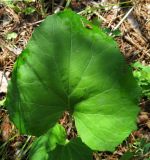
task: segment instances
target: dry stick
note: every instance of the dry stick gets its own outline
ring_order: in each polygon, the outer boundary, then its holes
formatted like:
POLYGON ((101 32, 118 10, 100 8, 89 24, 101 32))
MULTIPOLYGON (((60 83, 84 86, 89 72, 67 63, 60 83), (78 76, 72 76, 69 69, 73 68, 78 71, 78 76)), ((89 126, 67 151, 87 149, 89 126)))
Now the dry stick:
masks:
POLYGON ((44 21, 44 19, 31 23, 27 23, 26 25, 28 26, 32 26, 40 23, 44 21))
POLYGON ((6 66, 7 66, 12 62, 8 61, 10 62, 6 63, 6 65, 3 70, 2 72, 2 76, 0 80, 0 93, 1 91, 1 90, 3 78, 4 76, 6 79, 8 85, 8 80, 7 76, 5 72, 6 72, 6 66))
MULTIPOLYGON (((22 159, 22 155, 24 151, 25 148, 29 142, 31 140, 32 136, 28 136, 27 140, 26 140, 24 145, 22 147, 20 151, 17 156, 18 160, 21 160, 22 159)), ((25 149, 25 151, 26 151, 26 150, 25 149)))
POLYGON ((141 51, 144 49, 140 47, 142 46, 140 46, 136 43, 134 42, 132 38, 128 35, 124 36, 124 37, 127 41, 133 45, 141 51))
POLYGON ((114 5, 114 6, 116 10, 114 10, 114 12, 113 16, 110 21, 108 25, 108 27, 112 26, 112 22, 116 19, 117 19, 118 15, 117 17, 118 13, 119 9, 120 11, 120 7, 118 5, 114 5))
POLYGON ((10 51, 11 54, 16 57, 17 56, 7 44, 6 46, 5 40, 4 42, 1 38, 0 41, 1 46, 5 48, 10 51))
POLYGON ((0 91, 1 93, 2 82, 4 74, 3 70, 2 72, 2 76, 0 80, 0 91))
MULTIPOLYGON (((137 37, 136 33, 137 33, 141 36, 138 36, 138 42, 141 41, 142 44, 140 45, 137 44, 137 42, 134 42, 134 39, 130 38, 130 36, 128 35, 124 36, 125 39, 131 44, 135 46, 138 50, 142 51, 142 54, 140 58, 138 59, 142 59, 144 55, 146 55, 150 57, 150 50, 149 48, 148 50, 149 46, 148 44, 145 48, 144 46, 144 50, 142 46, 145 44, 146 44, 147 41, 136 28, 133 27, 133 28, 135 32, 131 32, 131 36, 132 36, 137 37)), ((124 28, 125 31, 125 26, 123 26, 124 28)))
POLYGON ((0 80, 0 91, 1 93, 1 89, 3 81, 3 78, 4 76, 7 82, 7 86, 8 84, 8 80, 7 76, 5 72, 6 71, 6 67, 5 66, 2 72, 2 76, 0 80))
POLYGON ((137 37, 136 33, 140 34, 138 37, 138 41, 141 41, 142 44, 146 44, 147 42, 147 41, 138 31, 137 33, 135 29, 133 30, 136 32, 131 32, 131 36, 132 35, 135 37, 137 37))
MULTIPOLYGON (((142 55, 142 58, 145 54, 149 56, 150 58, 150 56, 149 52, 148 54, 149 50, 147 51, 146 52, 144 47, 144 49, 136 43, 128 36, 124 36, 124 37, 127 41, 133 45, 138 49, 143 52, 144 55, 142 55)), ((141 58, 140 57, 140 59, 141 59, 141 58)))
POLYGON ((105 22, 108 21, 106 19, 97 12, 95 10, 94 14, 96 15, 105 22))
POLYGON ((52 13, 54 13, 54 0, 52 0, 52 4, 51 5, 52 9, 52 13))
POLYGON ((60 1, 59 6, 62 6, 64 4, 65 0, 61 0, 61 3, 60 1))
POLYGON ((63 5, 65 1, 66 0, 61 0, 61 1, 58 6, 55 10, 54 13, 58 13, 62 7, 63 8, 64 8, 63 5))
POLYGON ((145 56, 143 55, 146 55, 150 57, 150 49, 146 50, 148 51, 143 52, 143 53, 139 59, 141 59, 145 56))
POLYGON ((65 8, 68 8, 71 2, 71 0, 67 0, 67 2, 65 8))
MULTIPOLYGON (((128 16, 132 11, 134 9, 134 5, 125 15, 116 26, 117 27, 115 27, 111 30, 114 31, 120 27, 120 26, 123 22, 128 16)), ((112 33, 111 33, 108 35, 112 35, 112 33)))

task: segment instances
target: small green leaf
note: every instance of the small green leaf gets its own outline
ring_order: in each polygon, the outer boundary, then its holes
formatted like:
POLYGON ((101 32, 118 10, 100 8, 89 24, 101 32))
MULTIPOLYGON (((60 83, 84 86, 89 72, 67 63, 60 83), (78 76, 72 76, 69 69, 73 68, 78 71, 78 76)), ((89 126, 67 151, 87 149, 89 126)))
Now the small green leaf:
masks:
POLYGON ((29 15, 36 11, 35 7, 28 7, 22 11, 25 13, 25 15, 29 15))
POLYGON ((107 33, 105 34, 110 34, 111 33, 111 29, 107 28, 103 28, 103 32, 107 33))
POLYGON ((143 154, 150 153, 150 143, 146 143, 148 144, 145 144, 143 149, 145 150, 143 152, 145 153, 143 154))
POLYGON ((142 90, 143 96, 148 96, 146 97, 150 98, 150 66, 141 64, 140 62, 134 62, 136 63, 132 64, 132 66, 135 70, 133 72, 134 77, 137 79, 139 86, 141 86, 142 90))
POLYGON ((58 145, 56 149, 53 151, 49 153, 49 159, 47 160, 90 160, 94 159, 92 157, 92 151, 84 144, 82 142, 80 138, 75 138, 77 139, 73 139, 64 146, 62 146, 58 145))
POLYGON ((64 145, 66 144, 66 134, 65 129, 60 125, 58 124, 56 125, 51 129, 50 130, 47 134, 48 134, 48 142, 47 140, 49 147, 50 150, 56 149, 55 148, 57 144, 64 145))
POLYGON ((119 29, 115 29, 117 30, 112 31, 113 36, 117 37, 115 36, 121 36, 121 31, 119 29))
POLYGON ((102 20, 97 17, 95 17, 92 19, 92 23, 98 27, 100 27, 102 23, 102 20))
POLYGON ((30 154, 30 160, 71 160, 92 160, 92 152, 88 147, 83 144, 79 138, 77 138, 67 142, 66 138, 66 134, 64 129, 61 125, 57 124, 44 135, 38 138, 34 143, 31 149, 30 154))
POLYGON ((28 3, 35 2, 35 0, 23 0, 28 3))
POLYGON ((6 39, 8 40, 15 39, 17 37, 17 33, 13 32, 11 32, 7 34, 6 39))
POLYGON ((133 62, 132 67, 133 67, 137 69, 139 68, 143 68, 143 65, 138 61, 134 63, 133 62))
POLYGON ((0 100, 0 107, 4 105, 6 98, 2 99, 4 100, 0 100))
POLYGON ((135 153, 133 152, 128 152, 130 151, 127 152, 122 156, 120 160, 132 160, 134 156, 135 153))

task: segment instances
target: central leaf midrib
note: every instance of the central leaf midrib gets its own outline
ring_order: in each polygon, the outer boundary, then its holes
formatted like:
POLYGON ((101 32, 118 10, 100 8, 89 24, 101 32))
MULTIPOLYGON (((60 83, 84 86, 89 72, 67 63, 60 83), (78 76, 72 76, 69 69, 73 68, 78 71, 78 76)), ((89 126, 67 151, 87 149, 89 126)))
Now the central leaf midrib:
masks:
MULTIPOLYGON (((82 80, 83 76, 85 73, 91 62, 96 55, 94 57, 93 50, 91 56, 89 59, 89 61, 86 66, 82 73, 82 75, 78 82, 69 95, 70 98, 71 96, 79 85, 82 80)), ((108 47, 101 52, 100 54, 104 53, 106 51, 112 47, 110 44, 109 47, 108 47)), ((91 47, 91 51, 94 44, 94 41, 93 40, 91 47)), ((98 53, 97 56, 99 56, 98 53)))
POLYGON ((71 67, 70 68, 71 64, 70 60, 71 62, 72 48, 72 22, 70 22, 70 49, 68 61, 68 89, 67 94, 68 92, 67 97, 67 109, 70 110, 71 109, 70 102, 69 91, 70 93, 70 69, 71 67))
MULTIPOLYGON (((69 29, 68 33, 70 32, 70 46, 69 44, 70 49, 69 49, 70 51, 68 53, 68 81, 67 90, 65 90, 65 86, 63 82, 62 82, 60 70, 58 65, 57 62, 55 55, 54 53, 53 56, 53 57, 57 72, 59 77, 62 84, 62 87, 67 98, 66 107, 67 110, 70 111, 73 109, 70 109, 74 107, 72 106, 71 105, 71 96, 82 80, 83 76, 83 75, 86 71, 92 60, 94 56, 93 56, 94 54, 92 50, 92 48, 94 44, 93 40, 91 43, 92 43, 90 48, 91 56, 89 59, 89 60, 84 70, 83 70, 81 78, 79 80, 73 89, 71 90, 70 84, 70 80, 71 76, 70 77, 71 69, 71 61, 72 51, 73 53, 72 48, 72 44, 73 46, 72 41, 72 23, 70 20, 70 30, 69 29)), ((111 44, 108 48, 104 49, 101 53, 102 53, 111 47, 111 44)), ((54 26, 52 23, 53 27, 53 36, 55 36, 54 27, 54 26)), ((58 20, 56 17, 56 21, 60 21, 59 20, 61 21, 60 17, 58 20)))

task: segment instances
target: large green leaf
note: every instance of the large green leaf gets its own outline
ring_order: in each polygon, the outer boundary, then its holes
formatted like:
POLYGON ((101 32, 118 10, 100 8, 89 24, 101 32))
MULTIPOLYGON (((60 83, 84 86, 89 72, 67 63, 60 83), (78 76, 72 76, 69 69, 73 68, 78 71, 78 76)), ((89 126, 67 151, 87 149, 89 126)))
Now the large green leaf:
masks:
POLYGON ((97 27, 91 24, 84 18, 69 10, 67 10, 47 17, 45 21, 35 30, 26 48, 19 57, 14 68, 11 81, 8 90, 7 103, 6 103, 12 119, 21 132, 36 135, 41 135, 54 125, 66 110, 73 114, 78 133, 84 143, 95 150, 107 150, 111 151, 128 136, 130 132, 136 128, 135 120, 139 110, 137 106, 139 95, 139 90, 133 77, 130 69, 127 65, 123 57, 120 53, 115 41, 104 33, 97 27), (92 27, 86 27, 88 23, 92 27))
POLYGON ((45 134, 40 137, 34 142, 30 152, 30 160, 92 160, 92 151, 84 144, 83 144, 79 138, 74 139, 70 141, 68 141, 66 140, 66 136, 64 128, 61 125, 57 124, 45 134))

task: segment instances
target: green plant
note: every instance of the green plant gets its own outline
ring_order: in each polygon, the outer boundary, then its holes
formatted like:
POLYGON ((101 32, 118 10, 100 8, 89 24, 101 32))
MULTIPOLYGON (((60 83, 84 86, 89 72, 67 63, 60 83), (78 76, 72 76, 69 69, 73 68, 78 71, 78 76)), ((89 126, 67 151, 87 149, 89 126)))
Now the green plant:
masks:
POLYGON ((135 160, 133 159, 140 160, 149 160, 150 154, 150 141, 149 143, 146 139, 142 138, 143 139, 138 139, 134 142, 135 143, 131 145, 130 148, 131 151, 127 151, 121 158, 120 160, 135 160))
POLYGON ((7 40, 11 40, 17 38, 17 36, 18 36, 16 32, 11 32, 7 34, 6 37, 7 40))
POLYGON ((72 160, 70 159, 77 160, 81 160, 79 159, 86 160, 92 160, 92 151, 84 144, 82 142, 80 138, 76 138, 69 141, 66 138, 66 134, 65 129, 59 124, 57 124, 52 128, 44 135, 37 139, 34 143, 30 152, 30 159, 35 160, 47 159, 54 160, 61 160, 59 159, 66 160, 72 160))
POLYGON ((146 97, 150 98, 150 66, 148 66, 144 65, 137 61, 138 62, 133 63, 132 66, 135 70, 134 69, 133 73, 134 76, 137 80, 140 87, 141 85, 142 89, 143 96, 148 96, 146 97))
POLYGON ((3 106, 5 102, 5 97, 4 99, 0 100, 0 107, 2 107, 3 106))
POLYGON ((26 14, 24 15, 29 15, 36 11, 35 7, 29 7, 25 8, 22 12, 26 14))
POLYGON ((144 138, 142 139, 137 140, 134 144, 135 151, 135 155, 139 156, 144 158, 144 156, 149 155, 148 158, 150 155, 150 142, 149 142, 145 139, 144 138))
MULTIPOLYGON (((7 6, 11 8, 17 13, 24 13, 25 15, 29 15, 35 12, 36 11, 37 11, 35 7, 34 6, 30 6, 30 3, 35 1, 31 0, 26 0, 22 2, 24 4, 24 8, 20 7, 17 2, 19 1, 8 0, 10 1, 4 1, 3 3, 7 6)), ((9 35, 12 36, 16 36, 14 35, 9 35)))
POLYGON ((20 132, 33 135, 40 136, 33 146, 31 153, 31 159, 35 159, 36 155, 41 156, 39 159, 52 159, 53 155, 57 155, 57 159, 68 160, 92 159, 90 148, 93 150, 110 151, 114 151, 116 146, 120 144, 130 133, 131 131, 136 129, 135 121, 139 110, 137 106, 140 90, 133 77, 131 69, 129 68, 119 50, 115 41, 96 26, 93 25, 84 18, 69 10, 64 11, 47 17, 45 21, 35 30, 26 48, 20 56, 15 64, 11 80, 9 84, 6 105, 9 111, 11 119, 13 120, 20 132), (62 126, 56 124, 64 111, 68 111, 75 121, 75 125, 78 133, 78 137, 72 140, 66 140, 65 131, 62 126), (79 147, 75 148, 74 145, 79 147))

